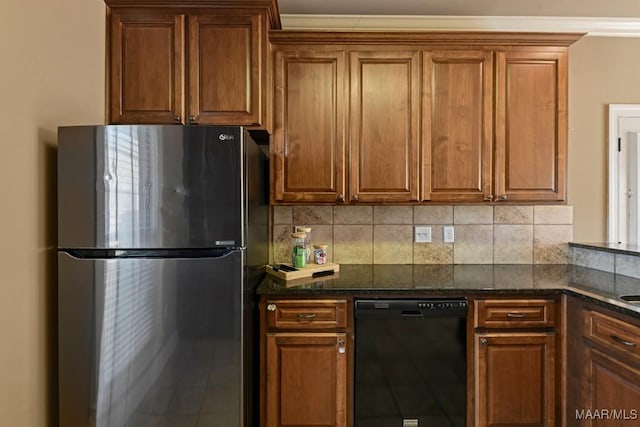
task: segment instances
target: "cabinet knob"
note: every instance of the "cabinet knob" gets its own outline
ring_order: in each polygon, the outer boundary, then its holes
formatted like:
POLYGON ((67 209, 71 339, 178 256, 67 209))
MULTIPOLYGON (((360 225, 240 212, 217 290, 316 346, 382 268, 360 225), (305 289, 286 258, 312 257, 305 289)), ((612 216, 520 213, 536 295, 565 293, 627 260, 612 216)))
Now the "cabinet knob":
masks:
POLYGON ((198 118, 195 116, 191 115, 190 117, 189 115, 189 120, 191 124, 197 124, 198 118))
POLYGON ((356 194, 355 194, 351 197, 351 201, 357 202, 359 199, 358 195, 356 194))
POLYGON ((345 199, 343 194, 340 194, 337 196, 337 200, 340 202, 344 202, 345 199))
POLYGON ((490 194, 485 196, 484 200, 492 202, 494 198, 494 195, 490 194))
POLYGON ((489 344, 488 343, 488 340, 485 338, 481 338, 480 340, 480 344, 485 345, 489 344))
POLYGON ((344 354, 346 351, 344 344, 345 346, 345 341, 343 338, 339 338, 337 342, 338 346, 338 353, 340 354, 344 354))
POLYGON ((175 115, 173 119, 174 123, 179 124, 181 123, 181 117, 177 115, 175 115))
POLYGON ((502 194, 501 196, 500 194, 499 200, 503 201, 506 200, 507 200, 508 196, 506 194, 502 194))
POLYGON ((275 304, 272 303, 268 304, 266 308, 267 308, 268 311, 275 311, 276 309, 276 304, 275 304))

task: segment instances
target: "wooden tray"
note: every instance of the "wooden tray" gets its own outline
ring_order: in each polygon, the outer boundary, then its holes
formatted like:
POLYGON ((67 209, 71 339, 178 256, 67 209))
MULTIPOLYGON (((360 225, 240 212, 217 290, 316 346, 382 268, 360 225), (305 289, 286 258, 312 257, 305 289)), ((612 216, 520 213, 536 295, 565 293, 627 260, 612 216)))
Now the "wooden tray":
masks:
MULTIPOLYGON (((271 265, 266 265, 266 271, 267 273, 287 281, 297 279, 308 277, 312 277, 314 273, 331 272, 335 273, 339 271, 339 264, 333 263, 328 263, 324 264, 309 264, 305 267, 297 270, 298 271, 286 272, 281 270, 275 271, 271 265)), ((332 275, 321 276, 329 279, 332 275)))

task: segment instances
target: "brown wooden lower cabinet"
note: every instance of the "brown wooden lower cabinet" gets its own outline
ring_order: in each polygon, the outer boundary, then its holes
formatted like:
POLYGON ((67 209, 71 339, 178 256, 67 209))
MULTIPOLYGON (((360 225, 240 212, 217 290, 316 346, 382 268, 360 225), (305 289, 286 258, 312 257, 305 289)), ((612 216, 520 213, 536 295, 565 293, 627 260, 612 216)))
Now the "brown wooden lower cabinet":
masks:
POLYGON ((584 426, 619 426, 627 422, 631 425, 640 425, 640 369, 631 365, 620 359, 591 347, 586 346, 585 370, 583 378, 586 395, 583 403, 583 407, 578 409, 575 414, 575 418, 584 426))
POLYGON ((475 334, 475 425, 480 427, 491 426, 555 426, 555 335, 550 332, 531 332, 515 333, 489 332, 475 334))
POLYGON ((266 427, 302 426, 325 427, 347 427, 347 335, 343 333, 282 333, 266 334, 266 427))

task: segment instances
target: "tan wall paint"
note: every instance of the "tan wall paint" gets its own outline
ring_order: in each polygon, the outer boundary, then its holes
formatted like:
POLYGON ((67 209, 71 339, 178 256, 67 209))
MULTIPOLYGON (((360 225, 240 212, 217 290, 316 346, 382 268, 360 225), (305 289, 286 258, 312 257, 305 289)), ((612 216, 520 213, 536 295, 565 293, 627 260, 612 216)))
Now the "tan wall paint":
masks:
POLYGON ((569 163, 568 185, 569 202, 574 208, 574 240, 585 242, 605 241, 607 232, 608 162, 607 148, 608 142, 608 103, 640 103, 640 38, 606 38, 584 37, 570 48, 569 91, 569 163))
POLYGON ((0 138, 0 335, 0 426, 35 427, 51 425, 55 414, 55 325, 56 281, 55 182, 56 130, 58 125, 100 123, 104 122, 104 46, 105 6, 102 0, 25 0, 3 2, 0 23, 0 116, 2 120, 0 138))

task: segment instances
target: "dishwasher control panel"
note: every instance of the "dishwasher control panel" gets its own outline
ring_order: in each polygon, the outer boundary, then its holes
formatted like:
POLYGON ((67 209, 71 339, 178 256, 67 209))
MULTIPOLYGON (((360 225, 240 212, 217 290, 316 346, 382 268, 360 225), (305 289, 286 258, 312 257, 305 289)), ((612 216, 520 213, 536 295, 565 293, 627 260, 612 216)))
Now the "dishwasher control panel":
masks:
POLYGON ((355 301, 355 310, 356 318, 375 317, 423 317, 444 316, 463 317, 467 315, 468 309, 468 301, 464 298, 431 298, 429 299, 364 299, 355 301))

